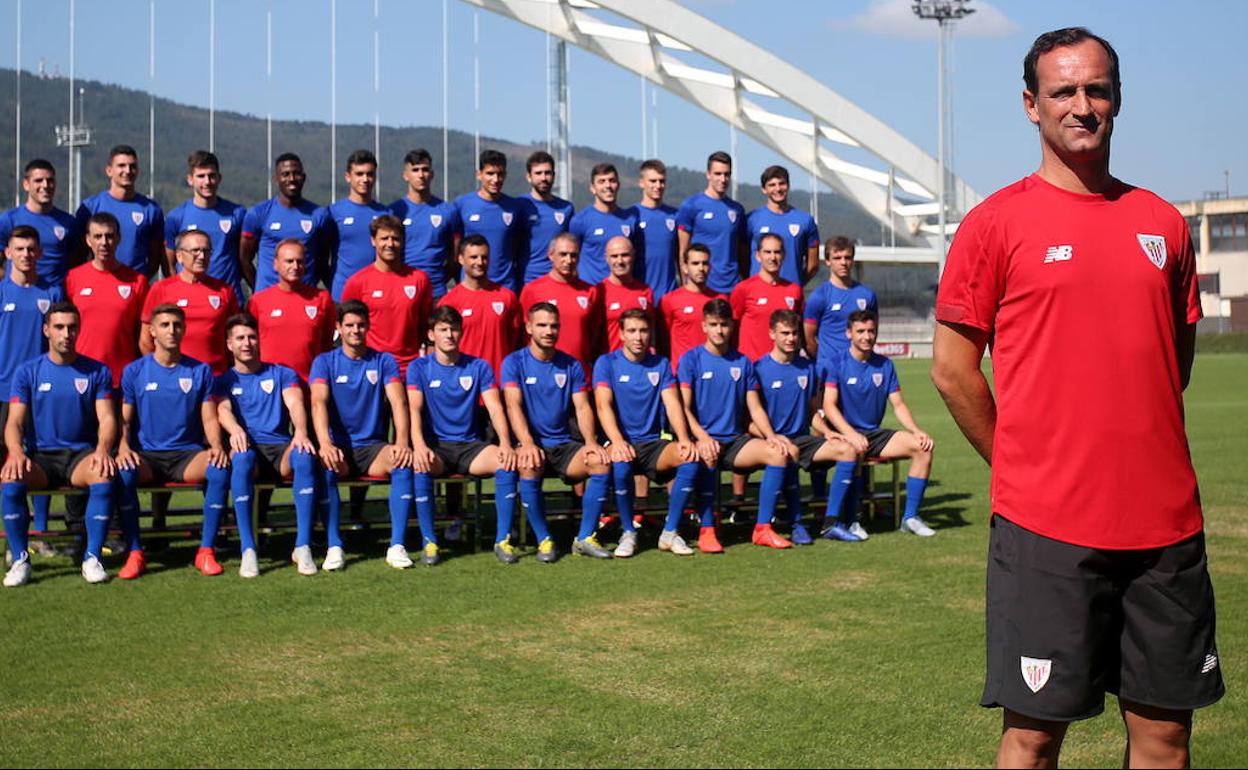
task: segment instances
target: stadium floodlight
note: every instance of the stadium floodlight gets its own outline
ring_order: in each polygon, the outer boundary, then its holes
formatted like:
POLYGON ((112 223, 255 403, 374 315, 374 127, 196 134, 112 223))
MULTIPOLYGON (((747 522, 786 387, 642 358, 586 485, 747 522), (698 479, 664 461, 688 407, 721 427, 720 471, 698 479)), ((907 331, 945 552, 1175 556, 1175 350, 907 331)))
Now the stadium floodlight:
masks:
POLYGON ((945 99, 946 73, 945 58, 946 32, 951 22, 961 19, 976 11, 966 6, 971 0, 916 0, 912 6, 913 12, 921 19, 935 19, 939 24, 938 45, 938 173, 938 226, 940 251, 939 270, 938 274, 943 275, 948 246, 946 226, 947 211, 946 150, 945 128, 948 121, 945 99))
POLYGON ((94 132, 85 122, 83 107, 85 100, 85 88, 78 88, 79 107, 76 123, 54 126, 57 146, 67 148, 70 154, 71 197, 69 203, 69 210, 76 210, 81 201, 82 167, 82 149, 94 144, 94 132))

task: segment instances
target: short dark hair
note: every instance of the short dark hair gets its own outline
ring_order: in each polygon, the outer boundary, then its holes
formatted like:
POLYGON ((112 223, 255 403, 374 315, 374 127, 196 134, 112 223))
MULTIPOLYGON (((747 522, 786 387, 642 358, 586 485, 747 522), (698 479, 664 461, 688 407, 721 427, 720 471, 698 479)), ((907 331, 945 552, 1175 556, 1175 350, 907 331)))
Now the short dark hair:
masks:
POLYGON ((720 298, 716 298, 708 301, 703 305, 702 313, 704 318, 716 318, 731 321, 733 320, 732 308, 727 300, 720 298))
POLYGON ((727 164, 731 169, 732 165, 732 158, 727 152, 721 151, 715 151, 708 156, 707 163, 707 170, 709 171, 714 163, 717 162, 727 164))
POLYGON ((15 238, 27 239, 34 240, 38 245, 40 240, 39 232, 33 226, 27 225, 19 225, 12 230, 9 236, 10 241, 15 238))
POLYGON ((225 329, 226 338, 228 339, 234 327, 239 326, 244 326, 249 328, 259 334, 259 326, 257 318, 244 310, 229 317, 226 322, 225 329))
POLYGON ((110 165, 114 158, 120 155, 126 155, 138 158, 138 153, 132 146, 124 144, 119 144, 114 146, 110 149, 108 159, 110 165))
POLYGON ((801 316, 793 310, 785 308, 773 311, 769 318, 769 328, 774 329, 779 325, 785 325, 800 330, 802 325, 801 316))
POLYGON ((667 171, 666 165, 660 159, 647 159, 640 164, 639 172, 643 172, 647 170, 652 170, 662 174, 666 175, 667 171))
POLYGON ((42 170, 50 172, 54 177, 56 173, 55 168, 51 162, 43 158, 37 158, 30 161, 25 165, 23 173, 23 178, 28 178, 31 173, 36 170, 42 170))
POLYGON ((118 219, 112 214, 106 211, 100 211, 90 216, 87 221, 85 230, 89 231, 90 226, 93 224, 105 226, 111 228, 115 234, 120 235, 120 224, 118 219))
POLYGON ((553 167, 556 165, 555 160, 551 154, 544 150, 537 150, 530 154, 526 161, 526 172, 531 171, 535 165, 549 164, 553 167))
POLYGON ((486 149, 481 152, 479 157, 478 170, 483 170, 488 166, 494 166, 503 168, 505 170, 507 166, 507 159, 505 154, 499 151, 491 149, 486 149))
POLYGON ((437 324, 444 323, 451 325, 453 328, 462 330, 463 326, 463 319, 461 313, 454 307, 447 305, 438 305, 431 313, 428 319, 428 327, 431 331, 437 324))
POLYGON ((650 325, 650 317, 647 311, 635 307, 626 310, 621 314, 618 320, 618 325, 622 331, 625 320, 637 320, 642 321, 650 325))
POLYGON ((785 246, 784 239, 778 234, 774 232, 768 232, 760 235, 758 243, 760 249, 765 240, 774 239, 779 243, 782 253, 785 251, 785 246))
POLYGON ((401 237, 405 237, 405 229, 401 220, 397 217, 391 214, 386 214, 375 217, 370 223, 369 228, 370 236, 374 237, 383 229, 393 232, 397 232, 401 237))
POLYGON ((848 236, 844 235, 836 235, 828 238, 825 242, 824 247, 825 260, 833 251, 848 251, 851 257, 855 256, 856 246, 856 241, 848 236))
POLYGON ((378 164, 377 159, 373 152, 366 149, 357 149, 348 156, 345 167, 345 170, 349 172, 352 167, 358 165, 373 165, 375 168, 378 164))
POLYGON ((432 166, 432 157, 429 151, 423 148, 417 148, 406 153, 403 161, 405 165, 412 165, 427 164, 432 166))
POLYGON ((185 311, 180 307, 171 303, 161 303, 154 307, 150 315, 149 319, 153 321, 157 315, 172 315, 176 317, 184 323, 186 319, 185 311))
POLYGON ((69 301, 64 300, 53 303, 43 315, 43 323, 46 324, 51 315, 58 313, 69 313, 81 319, 80 312, 76 305, 69 301))
POLYGON ((367 305, 361 301, 352 299, 340 303, 337 307, 337 318, 339 323, 342 323, 347 315, 355 314, 362 317, 366 322, 369 321, 369 309, 367 305))
POLYGON ((548 301, 534 303, 527 311, 526 318, 531 319, 538 312, 546 312, 551 313, 558 317, 559 313, 558 307, 554 304, 548 301))
POLYGON ((204 237, 208 242, 210 252, 213 248, 213 242, 211 237, 206 230, 196 228, 194 229, 184 229, 177 233, 175 237, 175 250, 181 248, 182 243, 185 238, 194 235, 204 237))
POLYGON ((1034 41, 1023 62, 1023 77, 1026 88, 1033 95, 1037 94, 1038 88, 1037 63, 1041 55, 1048 53, 1057 48, 1073 46, 1085 40, 1094 40, 1102 46, 1110 59, 1114 101, 1116 106, 1121 104, 1121 84, 1118 54, 1108 41, 1094 34, 1084 27, 1069 27, 1043 33, 1034 41))
POLYGON ((301 158, 296 154, 292 152, 284 152, 277 156, 274 162, 274 170, 283 163, 288 162, 293 162, 299 164, 301 168, 303 165, 301 158))
POLYGON ((468 246, 485 246, 489 250, 489 243, 487 239, 479 233, 475 233, 464 236, 459 242, 456 251, 457 256, 462 256, 468 246))
POLYGON ((593 166, 590 173, 590 181, 598 177, 613 174, 618 178, 619 176, 617 169, 612 163, 602 162, 593 166))
POLYGON ((786 183, 790 183, 790 176, 787 168, 779 165, 773 165, 766 168, 762 173, 760 179, 760 186, 765 186, 771 179, 781 179, 786 183))
POLYGON ((196 168, 211 168, 215 171, 219 172, 220 168, 219 160, 215 154, 209 151, 201 150, 197 150, 189 154, 187 164, 189 173, 193 173, 196 168))
POLYGON ((693 242, 686 247, 685 251, 681 256, 682 260, 687 260, 689 252, 697 252, 706 254, 709 260, 711 252, 708 246, 700 242, 693 242))
POLYGON ((854 323, 863 323, 869 321, 875 323, 878 329, 878 316, 875 311, 866 309, 852 311, 847 318, 847 329, 852 328, 854 323))

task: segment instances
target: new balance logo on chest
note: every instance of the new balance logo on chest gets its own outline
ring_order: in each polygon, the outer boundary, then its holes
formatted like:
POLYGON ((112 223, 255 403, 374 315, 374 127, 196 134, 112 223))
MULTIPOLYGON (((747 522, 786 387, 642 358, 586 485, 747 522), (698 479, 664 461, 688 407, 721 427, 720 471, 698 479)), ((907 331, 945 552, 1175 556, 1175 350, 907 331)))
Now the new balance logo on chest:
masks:
POLYGON ((1061 245, 1059 246, 1050 246, 1046 251, 1044 260, 1044 264, 1069 261, 1073 258, 1073 247, 1069 245, 1061 245))

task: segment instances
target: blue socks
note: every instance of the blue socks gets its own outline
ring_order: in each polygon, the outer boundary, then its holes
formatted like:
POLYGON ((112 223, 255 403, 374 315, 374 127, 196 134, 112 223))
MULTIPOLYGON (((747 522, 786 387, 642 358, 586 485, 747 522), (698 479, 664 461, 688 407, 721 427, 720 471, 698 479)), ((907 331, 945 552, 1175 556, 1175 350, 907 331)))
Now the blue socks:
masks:
POLYGON ((336 472, 330 470, 321 465, 318 476, 324 492, 325 514, 325 524, 328 547, 342 547, 342 541, 340 533, 340 522, 341 502, 339 490, 337 486, 338 477, 336 472))
POLYGON ((115 482, 115 492, 117 499, 117 505, 121 521, 123 539, 130 551, 141 551, 142 547, 139 534, 139 505, 137 495, 137 488, 139 473, 137 469, 119 469, 115 482))
POLYGON ((714 509, 717 487, 719 480, 719 473, 717 469, 710 469, 699 463, 698 475, 696 487, 697 503, 701 527, 711 527, 715 525, 714 509))
POLYGON ((213 548, 225 505, 230 479, 230 471, 210 464, 205 471, 205 484, 203 510, 203 522, 200 548, 213 548))
POLYGON ((33 530, 43 532, 48 530, 51 498, 46 495, 39 495, 34 498, 32 504, 34 511, 34 515, 33 530))
POLYGON ((526 509, 530 525, 539 544, 550 537, 546 522, 542 492, 542 478, 533 479, 521 478, 519 482, 519 489, 520 497, 526 509))
POLYGON ((500 470, 495 472, 496 538, 496 542, 501 542, 509 538, 513 522, 518 491, 519 476, 515 471, 500 470))
POLYGON ((775 508, 784 484, 786 471, 786 466, 777 466, 769 465, 765 467, 759 493, 759 509, 756 523, 760 526, 770 524, 773 520, 775 508))
POLYGON ((256 455, 252 448, 243 452, 233 454, 230 475, 230 485, 233 498, 233 504, 240 542, 240 550, 244 552, 249 549, 256 549, 252 528, 252 516, 254 492, 254 474, 256 455))
MULTIPOLYGON (((430 474, 421 472, 412 472, 407 469, 401 469, 412 474, 415 503, 415 507, 422 539, 422 547, 429 543, 437 543, 434 521, 435 507, 433 478, 430 474)), ((398 469, 392 473, 392 483, 397 479, 398 469)), ((395 542, 392 535, 392 545, 395 542)), ((392 507, 392 518, 394 516, 392 507)))
POLYGON ((686 507, 697 486, 698 480, 698 470, 701 464, 696 462, 689 462, 679 466, 671 488, 669 499, 669 507, 665 523, 664 530, 670 532, 675 532, 686 507))
POLYGON ((616 503, 616 509, 619 516, 622 529, 626 532, 634 532, 635 528, 633 523, 634 513, 634 500, 635 494, 633 468, 631 462, 614 462, 611 469, 616 503))
POLYGON ((928 479, 908 476, 906 485, 907 497, 903 520, 917 516, 923 499, 928 482, 928 479))
POLYGON ((794 525, 800 523, 802 518, 802 505, 799 469, 796 464, 792 463, 786 466, 783 487, 787 512, 794 525))
POLYGON ((99 559, 107 534, 114 500, 114 486, 112 481, 89 485, 85 514, 86 545, 83 557, 84 561, 93 556, 99 559))
POLYGON ((854 472, 858 463, 854 461, 840 461, 835 464, 834 474, 828 489, 827 504, 824 518, 829 521, 840 520, 842 508, 845 500, 855 482, 854 472))
POLYGON ((28 552, 30 516, 27 501, 27 485, 19 482, 6 482, 0 489, 0 511, 2 511, 4 528, 10 554, 15 562, 28 552))
MULTIPOLYGON (((605 506, 608 492, 609 480, 608 473, 590 475, 586 483, 584 497, 582 503, 582 517, 577 539, 583 540, 593 535, 597 528, 601 514, 605 506)), ((629 524, 631 529, 631 514, 629 524)))
POLYGON ((315 512, 317 468, 324 466, 319 466, 316 456, 310 453, 294 450, 290 455, 290 462, 292 467, 294 504, 296 515, 297 531, 295 545, 298 547, 310 545, 315 512))

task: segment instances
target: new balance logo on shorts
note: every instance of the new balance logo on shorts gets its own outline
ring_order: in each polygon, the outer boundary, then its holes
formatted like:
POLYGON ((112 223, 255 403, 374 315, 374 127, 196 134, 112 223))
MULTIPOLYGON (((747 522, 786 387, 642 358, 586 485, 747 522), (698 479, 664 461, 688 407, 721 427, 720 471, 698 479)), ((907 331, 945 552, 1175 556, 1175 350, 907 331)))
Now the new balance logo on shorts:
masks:
POLYGON ((1063 245, 1059 246, 1050 246, 1046 251, 1044 262, 1046 264, 1057 262, 1070 261, 1073 257, 1073 247, 1069 245, 1063 245))

